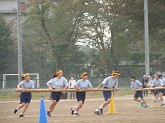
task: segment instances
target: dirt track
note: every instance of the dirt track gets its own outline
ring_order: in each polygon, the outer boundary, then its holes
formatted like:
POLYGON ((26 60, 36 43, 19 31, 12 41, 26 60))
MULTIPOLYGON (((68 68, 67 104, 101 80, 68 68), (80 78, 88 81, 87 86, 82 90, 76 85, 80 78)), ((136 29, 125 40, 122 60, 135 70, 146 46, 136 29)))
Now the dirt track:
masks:
MULTIPOLYGON (((70 112, 70 108, 76 105, 76 101, 71 100, 73 101, 68 100, 64 101, 60 101, 56 108, 52 113, 52 117, 48 118, 49 123, 57 123, 55 122, 71 123, 69 122, 75 123, 79 122, 80 123, 89 123, 93 122, 98 123, 109 123, 107 122, 117 123, 164 123, 165 119, 165 105, 164 107, 160 107, 160 102, 153 103, 151 99, 146 99, 148 103, 151 106, 148 108, 138 108, 139 104, 131 100, 131 98, 127 99, 123 98, 118 98, 115 100, 116 110, 119 114, 110 114, 112 115, 107 114, 108 110, 107 106, 104 110, 104 115, 99 116, 93 114, 93 110, 103 102, 104 101, 99 99, 97 100, 86 100, 84 107, 80 110, 79 114, 82 116, 78 117, 75 117, 71 116, 70 112)), ((39 106, 40 104, 38 100, 36 101, 32 101, 29 108, 25 114, 25 118, 18 118, 19 116, 20 110, 16 115, 12 114, 12 110, 19 104, 18 100, 14 101, 0 101, 0 123, 37 123, 39 118, 39 106)), ((45 104, 47 108, 48 106, 50 101, 46 99, 45 104)))

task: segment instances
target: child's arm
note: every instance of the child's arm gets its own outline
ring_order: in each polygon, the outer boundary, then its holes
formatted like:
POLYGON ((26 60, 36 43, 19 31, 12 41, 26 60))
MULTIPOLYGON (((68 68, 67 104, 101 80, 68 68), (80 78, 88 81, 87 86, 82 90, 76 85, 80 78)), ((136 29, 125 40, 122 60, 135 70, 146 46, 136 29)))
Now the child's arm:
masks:
POLYGON ((101 83, 97 86, 97 90, 98 89, 102 86, 104 85, 101 83))
POLYGON ((74 88, 78 90, 80 93, 81 91, 81 89, 77 86, 75 84, 74 88))
POLYGON ((132 91, 136 92, 137 90, 133 88, 132 87, 132 91))
POLYGON ((115 86, 113 89, 115 91, 119 91, 119 88, 115 86))

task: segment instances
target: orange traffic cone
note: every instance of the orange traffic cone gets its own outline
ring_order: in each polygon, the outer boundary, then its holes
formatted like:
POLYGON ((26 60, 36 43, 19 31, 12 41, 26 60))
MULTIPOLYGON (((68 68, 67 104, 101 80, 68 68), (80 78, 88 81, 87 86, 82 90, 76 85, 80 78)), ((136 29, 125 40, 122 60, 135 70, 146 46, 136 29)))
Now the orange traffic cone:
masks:
POLYGON ((114 99, 114 95, 112 93, 111 97, 111 101, 109 107, 108 114, 116 114, 117 113, 115 107, 114 99))

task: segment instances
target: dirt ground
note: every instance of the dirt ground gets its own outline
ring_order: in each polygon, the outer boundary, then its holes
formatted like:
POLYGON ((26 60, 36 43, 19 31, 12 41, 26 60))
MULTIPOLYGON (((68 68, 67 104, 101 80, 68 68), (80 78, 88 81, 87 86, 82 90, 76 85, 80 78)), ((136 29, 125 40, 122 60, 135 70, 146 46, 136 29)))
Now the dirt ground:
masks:
MULTIPOLYGON (((55 123, 59 122, 68 123, 72 122, 73 123, 79 122, 80 123, 92 123, 90 122, 99 123, 109 123, 107 122, 116 123, 157 123, 164 123, 165 121, 165 106, 163 107, 160 106, 160 102, 153 103, 152 100, 154 99, 150 98, 145 99, 148 103, 150 107, 146 108, 138 108, 139 104, 139 103, 134 102, 131 97, 115 97, 115 103, 117 114, 107 114, 109 105, 104 110, 104 114, 99 116, 94 114, 93 113, 94 109, 98 107, 103 101, 103 99, 88 99, 85 101, 85 105, 83 107, 78 113, 82 116, 77 117, 71 116, 70 108, 76 105, 77 104, 76 100, 61 100, 54 111, 52 113, 52 117, 49 117, 48 120, 49 123, 55 123)), ((39 113, 40 101, 38 100, 32 100, 32 101, 26 113, 25 114, 25 118, 19 118, 19 115, 20 111, 18 111, 18 113, 14 115, 12 112, 15 107, 19 104, 19 100, 15 100, 17 101, 0 101, 0 123, 37 123, 39 120, 39 113)), ((45 100, 45 106, 48 107, 50 101, 49 100, 45 100)))

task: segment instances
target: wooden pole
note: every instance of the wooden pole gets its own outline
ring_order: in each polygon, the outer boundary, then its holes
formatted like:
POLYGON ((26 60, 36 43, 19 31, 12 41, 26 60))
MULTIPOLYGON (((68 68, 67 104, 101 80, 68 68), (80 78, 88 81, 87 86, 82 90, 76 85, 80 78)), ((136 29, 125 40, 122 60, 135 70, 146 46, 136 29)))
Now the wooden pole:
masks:
MULTIPOLYGON (((15 89, 15 92, 78 92, 78 90, 76 89, 68 89, 65 91, 64 91, 61 89, 15 89)), ((116 91, 118 90, 110 89, 91 89, 91 91, 116 91)), ((84 92, 88 91, 89 93, 89 90, 87 89, 83 89, 80 91, 84 92)))
POLYGON ((151 90, 161 90, 165 89, 165 87, 157 87, 153 88, 146 88, 136 89, 132 89, 136 91, 151 90))

